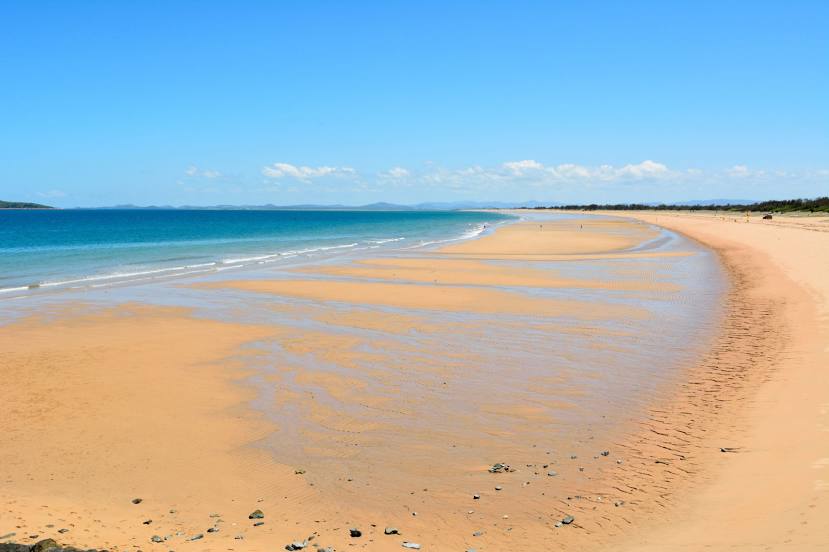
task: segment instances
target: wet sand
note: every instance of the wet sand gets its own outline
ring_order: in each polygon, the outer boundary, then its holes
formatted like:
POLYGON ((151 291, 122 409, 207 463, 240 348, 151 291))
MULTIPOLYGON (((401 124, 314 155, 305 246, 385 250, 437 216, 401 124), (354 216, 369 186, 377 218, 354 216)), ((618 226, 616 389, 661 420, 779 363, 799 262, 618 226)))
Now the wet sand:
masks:
POLYGON ((681 497, 655 516, 647 528, 629 534, 623 550, 829 550, 829 345, 829 217, 779 216, 765 222, 758 214, 750 217, 716 214, 637 213, 634 217, 680 231, 717 250, 730 270, 737 296, 732 302, 719 344, 689 383, 711 388, 708 397, 687 387, 684 394, 696 404, 703 403, 707 415, 682 426, 675 421, 683 410, 675 405, 659 414, 654 431, 664 431, 683 453, 694 452, 699 467, 681 497), (702 451, 689 446, 689 433, 706 449, 702 451))
MULTIPOLYGON (((826 400, 820 385, 809 385, 816 357, 800 358, 818 338, 801 329, 804 348, 793 344, 790 318, 808 303, 765 256, 800 250, 803 274, 816 270, 806 248, 824 246, 826 235, 797 228, 773 251, 765 228, 749 224, 739 231, 740 247, 719 241, 725 221, 665 220, 667 224, 720 250, 733 280, 724 312, 711 312, 712 324, 722 329, 705 352, 688 349, 687 369, 656 377, 644 391, 638 378, 588 371, 610 360, 626 371, 626 351, 648 346, 633 328, 661 322, 657 311, 642 306, 646 300, 675 309, 680 286, 665 275, 691 250, 651 250, 645 246, 659 234, 652 226, 615 219, 515 223, 480 239, 406 257, 306 267, 275 278, 200 281, 189 288, 236 303, 245 323, 207 318, 191 309, 129 304, 105 308, 75 302, 47 314, 7 324, 0 333, 6 414, 0 420, 2 472, 0 531, 23 543, 49 536, 66 543, 119 549, 265 550, 317 534, 312 545, 398 551, 404 539, 422 544, 424 550, 496 550, 543 545, 572 549, 623 543, 633 549, 695 549, 706 544, 779 543, 763 516, 728 516, 736 510, 715 494, 746 493, 739 504, 777 500, 780 536, 798 514, 790 506, 808 506, 792 542, 819 547, 819 518, 826 508, 814 479, 821 457, 811 458, 808 472, 799 464, 825 444, 809 401, 791 399, 814 417, 813 436, 792 455, 776 445, 781 435, 756 428, 785 425, 767 423, 769 396, 779 409, 779 374, 789 374, 805 397, 826 400), (775 462, 756 460, 756 449, 798 476, 766 493, 754 478, 775 462), (605 272, 585 277, 550 267, 548 261, 562 259, 596 262, 605 272), (585 350, 545 349, 543 343, 555 335, 589 340, 585 350), (486 469, 495 462, 509 462, 514 472, 491 474, 486 469), (266 524, 255 528, 246 515, 260 507, 266 524), (572 290, 613 295, 582 299, 569 297, 572 290), (553 373, 544 372, 545 358, 561 366, 553 373), (384 526, 396 526, 403 535, 383 535, 384 526), (349 537, 348 527, 359 527, 362 537, 349 537), (169 539, 160 545, 149 541, 153 534, 169 539), (740 452, 719 453, 719 446, 736 447, 740 452), (705 527, 723 525, 719 538, 705 527), (676 524, 688 514, 699 523, 676 524), (575 522, 556 527, 569 514, 575 522)), ((812 310, 796 320, 818 332, 812 310)))

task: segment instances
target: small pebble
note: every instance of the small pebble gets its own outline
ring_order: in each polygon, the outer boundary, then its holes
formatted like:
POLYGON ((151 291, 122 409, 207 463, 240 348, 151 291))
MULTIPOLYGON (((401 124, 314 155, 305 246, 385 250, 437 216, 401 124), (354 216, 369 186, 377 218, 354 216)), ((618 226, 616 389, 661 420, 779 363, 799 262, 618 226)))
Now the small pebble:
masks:
POLYGON ((350 528, 352 529, 349 529, 350 536, 355 538, 360 537, 362 536, 362 532, 358 529, 354 528, 350 528))
POLYGON ((264 514, 261 510, 257 509, 249 515, 249 519, 260 519, 264 518, 264 514))
POLYGON ((399 532, 397 528, 391 527, 386 527, 384 530, 384 534, 388 535, 392 535, 399 534, 399 532))
POLYGON ((500 486, 495 486, 495 490, 497 491, 501 491, 502 490, 502 486, 498 485, 500 486))
POLYGON ((413 549, 420 549, 421 545, 416 543, 408 542, 403 541, 402 545, 404 548, 413 549))
POLYGON ((264 521, 254 522, 253 526, 256 527, 264 525, 264 521))
POLYGON ((143 500, 140 498, 135 498, 130 501, 134 504, 140 504, 143 500))
POLYGON ((562 524, 568 525, 574 522, 574 517, 570 515, 566 515, 561 521, 562 524))

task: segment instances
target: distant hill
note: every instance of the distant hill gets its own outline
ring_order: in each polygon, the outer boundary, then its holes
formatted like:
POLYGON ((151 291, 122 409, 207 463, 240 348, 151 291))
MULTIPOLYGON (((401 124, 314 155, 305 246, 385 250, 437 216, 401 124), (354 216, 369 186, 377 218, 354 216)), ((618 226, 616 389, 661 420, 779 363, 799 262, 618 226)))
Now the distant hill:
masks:
POLYGON ((169 210, 173 209, 184 210, 348 210, 371 211, 405 211, 428 210, 432 211, 493 208, 498 209, 526 207, 530 208, 548 205, 537 201, 517 202, 512 203, 504 202, 482 202, 460 201, 458 202, 430 202, 413 205, 405 205, 382 202, 356 206, 351 206, 339 204, 331 205, 308 204, 290 205, 275 205, 271 204, 257 205, 173 206, 138 206, 129 204, 94 208, 98 209, 130 209, 153 210, 169 210))
POLYGON ((53 209, 53 207, 48 206, 34 203, 22 202, 12 202, 4 201, 0 200, 0 209, 53 209))

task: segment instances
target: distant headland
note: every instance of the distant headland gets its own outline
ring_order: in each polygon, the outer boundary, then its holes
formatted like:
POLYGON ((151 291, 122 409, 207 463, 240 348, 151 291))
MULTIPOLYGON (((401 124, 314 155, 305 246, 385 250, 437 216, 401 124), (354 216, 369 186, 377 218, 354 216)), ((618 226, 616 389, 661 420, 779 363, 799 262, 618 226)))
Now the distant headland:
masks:
POLYGON ((53 207, 45 205, 35 203, 23 202, 14 202, 4 201, 0 200, 0 209, 53 209, 53 207))

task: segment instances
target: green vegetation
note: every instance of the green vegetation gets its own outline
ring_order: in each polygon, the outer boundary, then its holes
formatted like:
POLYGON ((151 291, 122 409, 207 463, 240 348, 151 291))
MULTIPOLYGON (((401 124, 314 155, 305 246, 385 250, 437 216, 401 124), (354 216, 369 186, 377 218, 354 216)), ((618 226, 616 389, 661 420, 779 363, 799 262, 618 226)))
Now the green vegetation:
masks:
POLYGON ((535 209, 583 210, 589 211, 598 210, 653 210, 657 211, 666 210, 707 211, 720 211, 743 212, 747 211, 784 213, 793 212, 820 212, 829 213, 829 197, 820 197, 815 199, 772 200, 740 205, 733 204, 721 205, 712 204, 698 205, 670 205, 662 204, 658 205, 638 204, 614 204, 564 205, 545 207, 536 207, 535 209))
POLYGON ((0 209, 52 209, 53 207, 48 206, 34 203, 20 202, 12 202, 4 201, 0 200, 0 209))

